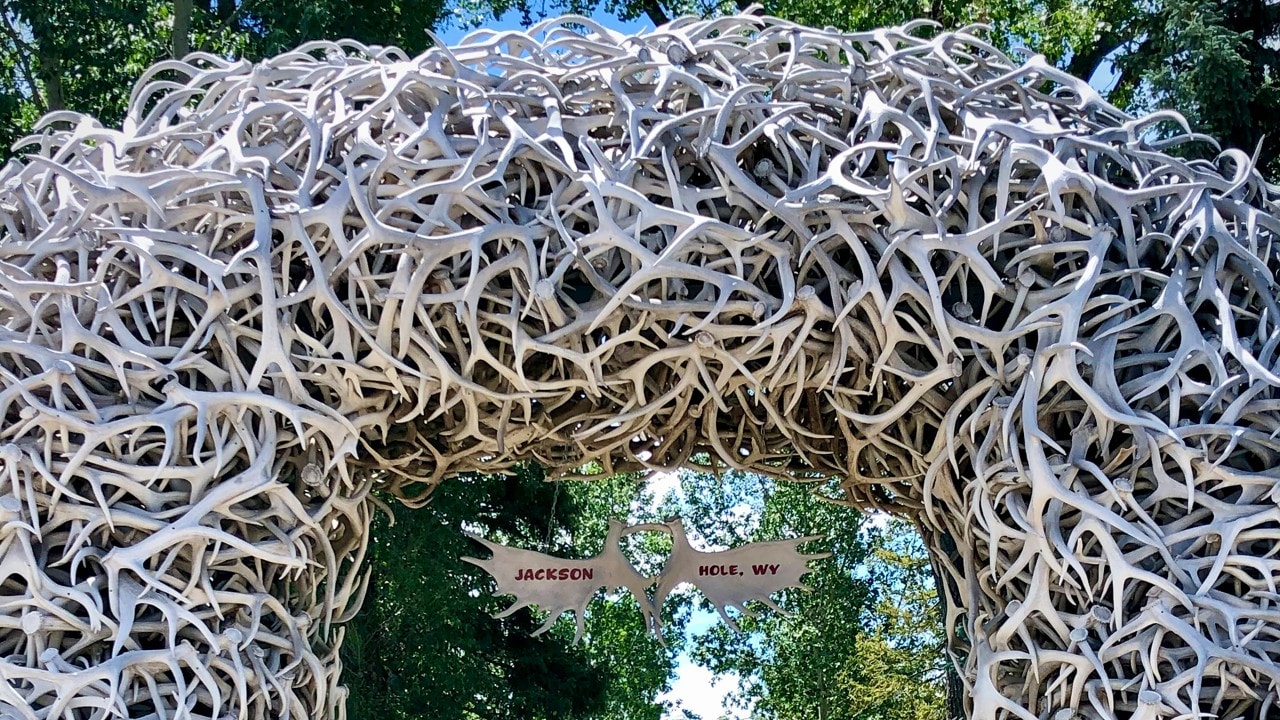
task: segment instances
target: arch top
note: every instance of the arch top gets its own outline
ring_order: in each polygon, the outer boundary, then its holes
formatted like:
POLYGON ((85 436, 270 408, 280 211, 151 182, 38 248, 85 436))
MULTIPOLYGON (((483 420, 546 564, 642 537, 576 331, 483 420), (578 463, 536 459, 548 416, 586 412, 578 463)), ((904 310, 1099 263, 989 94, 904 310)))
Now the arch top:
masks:
MULTIPOLYGON (((111 188, 68 201, 90 214, 105 200, 115 217, 46 223, 44 204, 18 203, 22 237, 80 234, 118 251, 97 255, 101 280, 183 296, 186 302, 150 320, 156 328, 180 321, 207 334, 157 354, 201 359, 174 370, 184 386, 217 392, 239 384, 357 426, 382 467, 430 477, 527 456, 562 471, 599 458, 606 469, 684 466, 699 459, 776 474, 838 475, 864 485, 920 476, 941 448, 943 419, 963 386, 1014 364, 1037 343, 1026 297, 1060 301, 1070 294, 1074 243, 1118 225, 1134 203, 1124 184, 1155 183, 1148 195, 1197 179, 1198 168, 1169 166, 1142 141, 1149 121, 1123 116, 1083 83, 1037 60, 1017 67, 980 37, 916 27, 854 34, 814 30, 763 17, 676 22, 650 34, 625 38, 587 22, 540 24, 534 33, 478 33, 410 60, 396 50, 317 42, 253 67, 201 55, 158 66, 138 88, 125 132, 52 121, 41 142, 76 188, 111 188), (1108 174, 1121 184, 1106 198, 1090 192, 1108 174), (179 259, 194 250, 217 264, 209 269, 179 259)), ((39 241, 7 250, 20 265, 40 265, 60 244, 39 241)), ((1243 193, 1266 197, 1260 181, 1245 174, 1243 193)), ((42 160, 13 176, 48 172, 42 160)), ((85 313, 101 299, 79 299, 85 313)))
MULTIPOLYGON (((304 575, 272 626, 309 662, 309 643, 359 601, 358 569, 375 480, 411 497, 414 484, 529 458, 562 473, 597 459, 604 471, 706 464, 801 478, 842 477, 850 502, 908 512, 926 532, 948 595, 948 628, 979 718, 1038 717, 1049 706, 1131 709, 1150 691, 1172 708, 1253 708, 1249 687, 1276 680, 1280 654, 1263 646, 1225 650, 1210 663, 1177 647, 1145 671, 1137 623, 1151 596, 1194 627, 1245 623, 1230 605, 1266 583, 1244 566, 1272 525, 1239 513, 1269 508, 1280 465, 1276 287, 1277 194, 1238 150, 1209 161, 1176 158, 1159 130, 1180 117, 1131 118, 1038 56, 1016 64, 981 36, 920 25, 847 35, 754 16, 681 21, 628 38, 581 19, 539 25, 534 33, 482 33, 418 56, 348 43, 315 43, 255 65, 198 54, 154 67, 139 85, 122 130, 65 112, 47 117, 24 159, 0 170, 0 390, 2 491, 39 510, 39 527, 67 527, 66 553, 157 591, 166 614, 199 606, 183 637, 204 648, 232 621, 190 590, 210 562, 270 593, 304 575), (1093 665, 1019 659, 1045 649, 1070 654, 1090 607, 1109 610, 1116 655, 1093 665), (1232 518, 1234 555, 1190 536, 1232 518), (124 518, 138 508, 188 528, 166 533, 124 518), (252 549, 224 559, 200 526, 252 549), (110 527, 81 530, 86 507, 103 508, 110 527), (1096 683, 1095 700, 1062 689, 1096 683), (1133 576, 1110 575, 1137 554, 1133 576), (245 569, 253 555, 276 570, 245 569)), ((328 707, 337 678, 314 679, 307 696, 266 689, 263 701, 328 707)), ((72 651, 101 659, 135 650, 100 638, 72 651)), ((210 588, 203 596, 250 608, 242 594, 210 588)), ((88 616, 129 614, 83 598, 88 616)), ((1270 619, 1250 619, 1240 634, 1272 632, 1270 619)), ((43 682, 72 683, 54 670, 31 670, 43 682)))

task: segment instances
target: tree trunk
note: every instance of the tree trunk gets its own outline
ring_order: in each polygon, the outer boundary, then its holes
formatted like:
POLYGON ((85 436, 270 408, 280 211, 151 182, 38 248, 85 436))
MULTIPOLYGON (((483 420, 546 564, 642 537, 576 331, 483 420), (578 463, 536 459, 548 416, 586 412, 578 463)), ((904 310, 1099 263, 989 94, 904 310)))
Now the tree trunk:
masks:
POLYGON ((176 59, 181 59, 190 52, 190 25, 193 8, 193 0, 174 0, 173 17, 172 56, 176 59))
POLYGON ((0 29, 10 40, 17 51, 15 55, 18 71, 30 90, 32 98, 41 114, 45 113, 49 108, 45 101, 41 88, 42 83, 37 81, 37 71, 33 69, 31 62, 33 52, 29 43, 24 40, 21 33, 10 23, 18 21, 10 19, 14 16, 7 14, 0 14, 0 29))
POLYGON ((642 6, 647 17, 654 23, 655 27, 663 25, 671 21, 665 12, 658 0, 643 0, 642 6))
POLYGON ((61 58, 55 50, 47 49, 43 45, 37 50, 40 61, 40 74, 44 82, 44 95, 46 103, 45 111, 50 112, 65 109, 65 100, 63 92, 61 58))

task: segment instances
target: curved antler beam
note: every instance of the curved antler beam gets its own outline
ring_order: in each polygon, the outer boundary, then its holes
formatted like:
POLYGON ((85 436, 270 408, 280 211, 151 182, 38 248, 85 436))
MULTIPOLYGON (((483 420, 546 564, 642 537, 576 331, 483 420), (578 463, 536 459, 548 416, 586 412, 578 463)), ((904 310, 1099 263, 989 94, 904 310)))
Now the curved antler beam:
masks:
POLYGON ((630 38, 577 19, 518 33, 482 33, 411 59, 394 50, 319 42, 253 66, 198 54, 154 67, 137 86, 122 130, 67 112, 46 116, 26 158, 0 171, 0 664, 3 714, 24 718, 324 718, 340 707, 340 625, 359 606, 373 484, 383 483, 412 504, 448 475, 533 459, 556 471, 724 465, 793 478, 844 477, 849 502, 911 515, 930 544, 947 597, 949 642, 975 719, 1268 717, 1280 686, 1276 540, 1280 533, 1280 372, 1276 264, 1278 196, 1236 150, 1208 162, 1175 158, 1156 130, 1177 116, 1128 117, 1039 57, 1018 66, 972 32, 935 34, 927 24, 849 35, 748 16, 676 23, 630 38))

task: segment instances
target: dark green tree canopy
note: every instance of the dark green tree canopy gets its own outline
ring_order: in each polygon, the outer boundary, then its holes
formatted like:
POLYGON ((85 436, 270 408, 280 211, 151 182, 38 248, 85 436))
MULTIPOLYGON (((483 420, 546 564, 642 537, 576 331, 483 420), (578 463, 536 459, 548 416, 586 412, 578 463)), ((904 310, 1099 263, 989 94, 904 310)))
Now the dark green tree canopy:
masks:
POLYGON ((826 498, 839 496, 834 487, 781 484, 755 475, 731 473, 721 477, 688 473, 682 475, 684 502, 679 505, 687 525, 712 544, 734 546, 747 542, 820 534, 812 550, 830 551, 832 558, 814 563, 806 581, 813 591, 788 590, 777 598, 786 615, 764 612, 740 619, 741 635, 719 624, 693 640, 693 656, 716 673, 735 673, 741 681, 734 700, 758 720, 941 720, 945 714, 947 666, 944 658, 940 607, 929 562, 919 536, 902 521, 868 523, 863 513, 826 498))
POLYGON ((430 45, 429 30, 439 24, 446 9, 443 0, 388 0, 381 2, 330 0, 95 0, 0 0, 0 141, 6 149, 48 111, 69 109, 95 116, 109 124, 119 122, 135 81, 145 69, 159 60, 197 50, 253 60, 283 52, 309 40, 351 38, 368 44, 395 45, 410 53, 418 53, 430 45))
MULTIPOLYGON (((301 3, 279 0, 0 0, 0 147, 7 148, 26 133, 43 113, 64 108, 90 114, 109 124, 119 121, 134 80, 153 62, 194 49, 253 60, 291 48, 307 40, 349 38, 370 44, 395 45, 413 54, 430 45, 428 30, 447 23, 474 25, 513 11, 527 23, 552 14, 606 12, 624 19, 646 18, 656 24, 686 12, 703 15, 738 11, 751 6, 752 0, 472 0, 454 3, 438 0, 313 0, 301 3)), ((812 25, 861 30, 925 17, 949 28, 978 22, 990 24, 997 41, 1007 47, 1023 46, 1098 84, 1113 103, 1138 113, 1169 107, 1184 114, 1194 129, 1251 155, 1258 151, 1261 167, 1274 178, 1280 170, 1280 134, 1271 130, 1280 115, 1280 4, 1258 0, 972 0, 765 0, 761 11, 812 25)), ((1183 151, 1204 156, 1216 152, 1209 143, 1183 151)))
MULTIPOLYGON (((368 566, 371 576, 363 609, 347 627, 343 648, 344 682, 351 692, 347 710, 352 720, 407 720, 412 717, 451 720, 659 720, 665 708, 658 695, 668 689, 680 648, 681 606, 673 602, 667 618, 674 631, 665 647, 647 633, 639 608, 629 595, 601 593, 589 609, 584 643, 573 645, 573 623, 565 617, 546 636, 531 635, 544 621, 527 607, 501 620, 491 616, 511 604, 512 598, 491 597, 492 581, 482 570, 459 559, 463 556, 482 556, 486 550, 463 535, 466 530, 506 544, 562 557, 591 556, 600 549, 609 517, 625 517, 637 490, 634 478, 624 476, 592 484, 547 483, 540 468, 525 465, 509 476, 464 476, 443 484, 423 509, 397 509, 395 523, 381 513, 372 529, 368 566)), ((663 548, 642 546, 634 549, 648 557, 657 557, 663 548)))

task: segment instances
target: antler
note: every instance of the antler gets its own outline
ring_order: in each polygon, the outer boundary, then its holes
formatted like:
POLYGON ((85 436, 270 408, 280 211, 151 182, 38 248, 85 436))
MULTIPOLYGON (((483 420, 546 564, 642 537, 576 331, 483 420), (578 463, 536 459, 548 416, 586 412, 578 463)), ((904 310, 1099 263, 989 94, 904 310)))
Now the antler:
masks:
POLYGON ((1244 154, 1228 150, 1213 161, 1175 159, 1157 130, 1177 116, 1128 117, 1039 57, 1016 66, 972 30, 944 34, 922 25, 845 35, 752 16, 679 21, 636 38, 549 22, 522 33, 482 33, 416 57, 351 43, 313 43, 255 66, 200 54, 154 67, 137 87, 121 130, 66 111, 49 115, 22 147, 30 154, 0 170, 0 607, 1 703, 18 715, 323 718, 343 698, 336 672, 341 623, 359 607, 372 486, 380 483, 414 505, 448 475, 531 459, 563 473, 691 466, 740 468, 803 480, 842 476, 848 503, 909 514, 931 545, 948 601, 947 630, 977 718, 1266 714, 1280 686, 1273 557, 1280 435, 1276 263, 1277 197, 1244 154))

